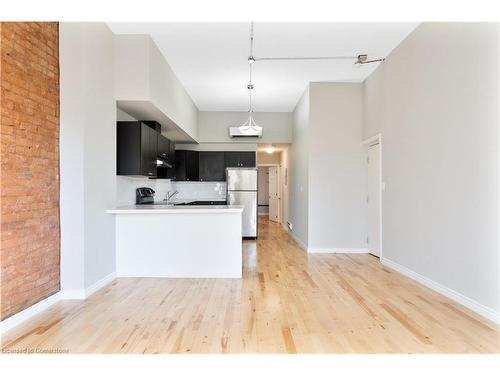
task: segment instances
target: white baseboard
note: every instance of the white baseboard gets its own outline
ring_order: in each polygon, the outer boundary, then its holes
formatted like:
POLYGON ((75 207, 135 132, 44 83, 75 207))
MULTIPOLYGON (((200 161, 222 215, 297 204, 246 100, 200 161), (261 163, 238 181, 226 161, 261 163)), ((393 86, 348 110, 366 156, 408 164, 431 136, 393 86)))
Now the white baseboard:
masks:
POLYGON ((94 293, 116 279, 116 272, 113 272, 105 277, 97 281, 97 282, 85 289, 85 298, 87 298, 94 293))
POLYGON ((369 253, 369 249, 367 248, 308 248, 307 251, 309 253, 332 253, 351 254, 360 254, 369 253))
POLYGON ((111 282, 116 278, 116 273, 113 272, 95 283, 84 290, 62 290, 29 307, 10 317, 0 322, 0 331, 2 335, 9 330, 23 323, 29 319, 42 312, 61 300, 83 300, 87 298, 91 295, 111 282))
POLYGON ((85 289, 67 290, 61 290, 61 299, 72 300, 84 300, 97 291, 111 282, 116 278, 116 273, 114 272, 110 274, 99 280, 90 286, 85 289))
POLYGON ((56 303, 61 300, 61 296, 60 291, 54 294, 25 309, 4 320, 0 322, 0 331, 2 335, 13 328, 23 323, 34 316, 46 310, 56 303))
POLYGON ((286 232, 290 233, 290 229, 289 228, 285 222, 282 222, 281 224, 283 228, 286 232))
POLYGON ((291 231, 288 227, 283 224, 283 225, 285 229, 295 241, 303 250, 307 252, 307 246, 291 231))
POLYGON ((393 269, 401 273, 439 293, 464 306, 484 317, 500 325, 500 312, 494 310, 466 296, 428 278, 401 265, 386 258, 381 258, 381 263, 388 267, 393 269))
POLYGON ((64 300, 84 300, 86 297, 85 292, 86 291, 81 289, 77 289, 75 290, 61 290, 61 299, 64 300))

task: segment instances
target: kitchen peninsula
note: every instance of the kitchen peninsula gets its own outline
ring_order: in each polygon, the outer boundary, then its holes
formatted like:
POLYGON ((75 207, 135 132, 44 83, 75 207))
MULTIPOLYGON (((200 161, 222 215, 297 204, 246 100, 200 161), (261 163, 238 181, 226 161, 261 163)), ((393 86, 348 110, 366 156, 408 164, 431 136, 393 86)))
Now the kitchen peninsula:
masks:
POLYGON ((242 278, 242 215, 243 207, 218 205, 204 206, 141 205, 130 205, 108 210, 107 213, 116 215, 116 269, 117 277, 160 277, 183 278, 242 278))

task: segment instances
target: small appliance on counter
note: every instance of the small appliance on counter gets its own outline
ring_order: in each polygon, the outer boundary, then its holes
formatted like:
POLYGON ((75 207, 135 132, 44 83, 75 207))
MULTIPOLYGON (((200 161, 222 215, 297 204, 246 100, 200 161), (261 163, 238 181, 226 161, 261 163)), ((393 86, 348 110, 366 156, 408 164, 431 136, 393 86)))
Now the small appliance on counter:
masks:
POLYGON ((242 236, 245 238, 251 238, 256 239, 258 235, 257 218, 257 168, 226 168, 227 194, 227 205, 240 205, 244 207, 242 215, 242 236))
POLYGON ((155 191, 152 189, 148 187, 141 187, 136 189, 136 203, 137 205, 148 204, 153 204, 154 202, 155 191))

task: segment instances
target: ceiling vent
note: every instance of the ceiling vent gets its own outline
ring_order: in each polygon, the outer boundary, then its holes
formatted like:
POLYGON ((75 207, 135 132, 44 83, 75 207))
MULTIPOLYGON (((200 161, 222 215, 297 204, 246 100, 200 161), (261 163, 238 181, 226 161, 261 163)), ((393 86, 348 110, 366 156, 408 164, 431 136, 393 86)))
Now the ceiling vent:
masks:
POLYGON ((230 127, 229 130, 229 134, 231 138, 241 137, 248 138, 257 138, 262 137, 262 128, 253 126, 252 127, 248 126, 241 126, 239 127, 230 127))

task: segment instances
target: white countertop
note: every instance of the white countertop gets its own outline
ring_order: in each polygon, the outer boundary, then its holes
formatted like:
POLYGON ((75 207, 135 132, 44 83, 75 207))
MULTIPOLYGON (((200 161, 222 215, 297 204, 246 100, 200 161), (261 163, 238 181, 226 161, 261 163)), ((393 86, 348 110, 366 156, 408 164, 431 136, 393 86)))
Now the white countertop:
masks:
POLYGON ((243 206, 233 205, 230 206, 226 205, 208 205, 186 206, 161 205, 157 204, 150 204, 148 205, 134 205, 122 206, 107 210, 106 212, 110 214, 150 214, 148 213, 157 214, 180 214, 209 213, 218 213, 243 212, 243 206))

